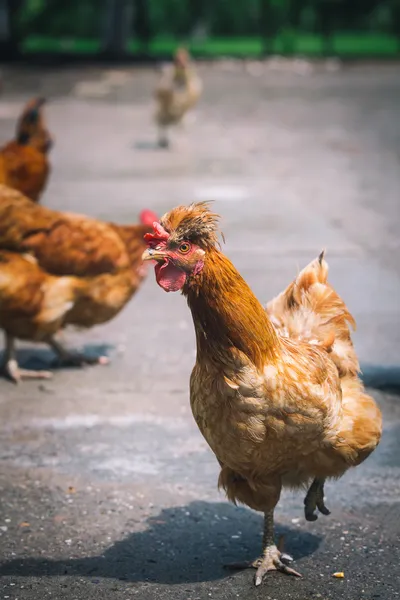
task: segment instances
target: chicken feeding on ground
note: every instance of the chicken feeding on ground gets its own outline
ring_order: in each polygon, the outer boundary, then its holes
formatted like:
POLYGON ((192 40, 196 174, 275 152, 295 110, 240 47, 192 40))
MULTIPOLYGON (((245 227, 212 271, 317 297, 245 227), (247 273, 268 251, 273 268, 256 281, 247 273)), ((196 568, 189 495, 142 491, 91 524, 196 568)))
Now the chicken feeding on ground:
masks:
POLYGON ((107 223, 82 215, 54 211, 35 204, 15 190, 0 185, 0 327, 6 334, 6 347, 3 364, 3 372, 15 382, 24 377, 50 377, 50 372, 20 370, 15 359, 15 338, 48 343, 58 356, 62 363, 75 366, 108 362, 106 357, 92 358, 72 353, 65 349, 56 337, 57 332, 69 325, 86 328, 109 321, 119 313, 138 289, 146 273, 141 257, 146 245, 143 238, 144 234, 152 230, 151 225, 157 217, 149 210, 142 211, 140 224, 128 226, 107 223))
POLYGON ((142 259, 155 261, 156 282, 166 291, 182 291, 192 312, 197 342, 197 356, 190 382, 190 397, 193 414, 200 430, 220 463, 219 484, 233 503, 242 503, 265 514, 262 557, 242 566, 257 568, 255 582, 258 586, 267 572, 273 570, 300 576, 287 564, 291 557, 279 551, 274 541, 274 512, 283 487, 310 487, 305 500, 306 518, 315 520, 317 507, 324 515, 329 513, 324 503, 323 485, 327 478, 339 478, 351 467, 359 465, 378 446, 382 427, 380 411, 372 398, 366 394, 358 375, 358 363, 350 336, 349 325, 354 321, 344 303, 327 282, 327 265, 322 255, 305 269, 288 289, 264 309, 228 258, 220 251, 218 243, 218 215, 212 213, 206 202, 175 208, 154 225, 154 233, 145 235, 148 247, 142 259))
POLYGON ((155 119, 159 129, 159 146, 165 148, 169 146, 168 129, 169 127, 180 123, 189 110, 193 108, 198 101, 202 91, 202 83, 199 77, 196 73, 187 51, 183 48, 179 48, 175 53, 173 65, 167 67, 164 72, 158 85, 155 92, 155 97, 157 105, 155 119))
POLYGON ((4 184, 21 192, 33 201, 38 202, 46 186, 50 171, 50 167, 48 159, 48 154, 53 142, 44 122, 43 107, 45 101, 42 97, 28 101, 17 124, 15 139, 9 142, 0 149, 0 184, 4 184))

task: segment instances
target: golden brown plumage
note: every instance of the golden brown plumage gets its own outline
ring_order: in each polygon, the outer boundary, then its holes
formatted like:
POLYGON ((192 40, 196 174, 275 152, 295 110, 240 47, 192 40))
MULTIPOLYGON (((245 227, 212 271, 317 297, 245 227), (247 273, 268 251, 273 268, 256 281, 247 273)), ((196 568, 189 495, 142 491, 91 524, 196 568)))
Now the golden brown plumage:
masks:
POLYGON ((41 97, 28 102, 17 124, 15 140, 8 142, 0 151, 0 183, 18 190, 36 203, 45 189, 50 171, 50 167, 47 156, 52 144, 52 139, 45 125, 42 110, 45 101, 41 97))
MULTIPOLYGON (((57 212, 35 204, 15 190, 0 185, 0 249, 3 253, 4 260, 0 267, 0 325, 9 338, 47 341, 63 359, 74 364, 87 362, 84 357, 74 357, 63 350, 53 336, 60 329, 68 325, 90 327, 110 320, 124 307, 138 288, 145 274, 141 258, 145 245, 142 236, 152 228, 150 224, 157 217, 149 211, 143 211, 141 216, 142 224, 129 226, 109 224, 81 215, 57 212), (55 320, 46 306, 47 296, 59 303, 55 309, 60 315, 55 320), (32 318, 19 319, 19 313, 28 315, 32 311, 32 318), (44 286, 49 290, 48 295, 43 295, 44 286), (10 272, 14 276, 11 283, 10 272)), ((5 368, 9 370, 10 355, 6 355, 5 368)), ((15 378, 19 377, 15 368, 15 378)))
POLYGON ((188 111, 193 108, 198 101, 202 91, 202 83, 190 61, 189 53, 184 48, 179 48, 175 53, 173 65, 165 69, 155 92, 155 97, 157 105, 156 109, 155 118, 157 124, 159 128, 159 146, 166 147, 170 144, 167 135, 167 128, 180 122, 188 111))
POLYGON ((271 320, 282 336, 305 341, 325 347, 338 368, 341 375, 349 374, 355 376, 359 371, 359 365, 356 353, 351 338, 349 325, 355 329, 355 321, 343 301, 327 281, 328 267, 323 253, 302 270, 288 288, 267 304, 266 310, 271 320))
POLYGON ((340 477, 348 468, 360 464, 378 445, 381 433, 381 414, 373 399, 366 394, 358 377, 358 363, 351 340, 348 324, 354 322, 344 303, 327 282, 327 266, 322 255, 308 266, 284 292, 269 304, 265 311, 235 268, 216 246, 217 216, 210 211, 205 202, 186 207, 178 207, 163 217, 153 233, 146 236, 149 247, 143 258, 157 260, 156 272, 157 282, 167 291, 181 290, 186 297, 193 316, 197 345, 197 357, 190 384, 191 406, 197 425, 221 464, 219 483, 231 501, 238 502, 265 513, 263 556, 247 566, 257 567, 256 584, 260 584, 266 571, 277 569, 290 574, 299 575, 285 564, 285 557, 276 548, 273 537, 273 513, 283 486, 298 487, 311 485, 305 501, 305 513, 308 520, 315 520, 317 507, 322 513, 329 514, 323 499, 324 479, 340 477))
POLYGON ((80 278, 68 277, 57 277, 50 275, 40 268, 35 258, 26 254, 20 254, 0 249, 0 327, 6 331, 10 330, 17 337, 34 341, 42 341, 57 332, 62 326, 66 315, 77 298, 82 287, 80 278))

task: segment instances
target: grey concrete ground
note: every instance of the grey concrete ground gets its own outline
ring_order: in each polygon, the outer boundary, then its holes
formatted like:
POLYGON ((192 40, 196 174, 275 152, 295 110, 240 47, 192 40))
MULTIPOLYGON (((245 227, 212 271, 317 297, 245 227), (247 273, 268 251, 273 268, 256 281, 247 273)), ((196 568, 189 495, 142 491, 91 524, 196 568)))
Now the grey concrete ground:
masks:
MULTIPOLYGON (((122 222, 134 221, 140 208, 149 207, 161 213, 179 203, 215 197, 227 241, 226 250, 263 302, 282 289, 302 266, 327 247, 332 280, 358 321, 356 342, 367 382, 385 414, 385 430, 380 449, 362 466, 326 488, 332 515, 311 525, 303 520, 301 495, 285 494, 277 512, 277 526, 304 577, 301 581, 272 573, 261 588, 252 588, 252 572, 228 573, 222 569, 223 562, 256 556, 261 542, 261 516, 228 504, 216 489, 217 465, 191 418, 188 397, 188 380, 195 353, 191 317, 182 296, 161 292, 152 272, 137 296, 115 321, 91 331, 66 333, 69 344, 93 352, 107 351, 112 358, 111 366, 56 372, 53 381, 25 383, 17 387, 0 380, 0 599, 152 599, 189 600, 221 598, 388 600, 399 596, 400 469, 399 330, 400 259, 399 247, 400 67, 361 67, 332 72, 319 69, 297 73, 227 65, 202 67, 206 92, 193 120, 175 134, 173 148, 168 152, 153 149, 154 135, 149 98, 156 76, 153 70, 66 69, 58 71, 4 71, 6 87, 0 102, 0 135, 4 141, 10 136, 21 104, 31 93, 49 95, 48 120, 57 140, 52 157, 54 170, 43 204, 122 222), (331 578, 334 571, 344 571, 344 580, 331 578)), ((20 344, 20 359, 25 366, 43 366, 53 358, 47 349, 20 344)))

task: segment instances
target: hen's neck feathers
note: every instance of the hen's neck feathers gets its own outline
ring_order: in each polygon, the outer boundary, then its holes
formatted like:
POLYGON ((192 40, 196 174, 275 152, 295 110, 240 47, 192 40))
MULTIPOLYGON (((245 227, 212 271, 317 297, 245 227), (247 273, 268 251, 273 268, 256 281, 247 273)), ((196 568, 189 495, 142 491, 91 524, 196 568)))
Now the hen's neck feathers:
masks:
POLYGON ((277 335, 263 308, 247 284, 227 257, 215 248, 207 251, 204 267, 201 273, 189 279, 183 291, 187 298, 192 314, 196 332, 198 356, 205 352, 217 363, 225 362, 233 349, 241 350, 260 371, 267 362, 274 362, 278 357, 280 346, 277 335))

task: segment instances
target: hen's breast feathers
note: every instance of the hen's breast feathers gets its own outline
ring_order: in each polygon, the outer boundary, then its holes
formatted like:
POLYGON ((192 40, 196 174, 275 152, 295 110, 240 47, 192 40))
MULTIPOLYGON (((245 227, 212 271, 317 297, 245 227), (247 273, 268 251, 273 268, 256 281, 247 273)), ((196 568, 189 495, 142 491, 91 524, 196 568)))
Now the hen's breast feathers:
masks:
POLYGON ((382 423, 380 411, 373 399, 364 392, 362 384, 357 378, 347 376, 339 380, 337 368, 324 350, 304 343, 287 340, 283 342, 282 356, 276 364, 266 364, 262 374, 248 361, 243 360, 241 368, 223 373, 211 363, 197 363, 191 377, 191 403, 194 416, 205 438, 221 463, 255 484, 274 473, 280 473, 284 486, 295 487, 307 484, 311 478, 339 477, 350 467, 361 463, 376 447, 380 439, 382 423))

